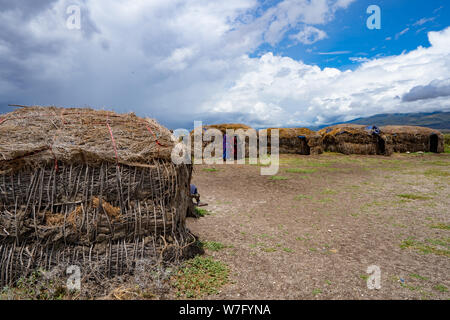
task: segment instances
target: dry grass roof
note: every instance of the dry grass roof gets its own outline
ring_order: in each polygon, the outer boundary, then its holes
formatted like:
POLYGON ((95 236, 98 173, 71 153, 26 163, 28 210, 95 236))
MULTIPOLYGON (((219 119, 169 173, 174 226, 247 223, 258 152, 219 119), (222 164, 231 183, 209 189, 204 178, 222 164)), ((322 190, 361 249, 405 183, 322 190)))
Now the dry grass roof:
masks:
POLYGON ((0 115, 0 171, 8 169, 13 166, 22 163, 33 165, 55 161, 62 161, 66 163, 78 162, 97 163, 105 161, 134 165, 147 164, 153 159, 169 159, 173 145, 172 136, 169 130, 158 124, 155 120, 141 118, 132 113, 128 114, 118 114, 112 111, 96 110, 85 108, 65 108, 32 106, 20 108, 8 114, 0 115))
POLYGON ((271 130, 275 129, 279 130, 279 136, 281 139, 284 138, 298 138, 298 136, 303 136, 307 137, 317 135, 317 133, 307 128, 267 128, 269 137, 271 134, 271 130))
MULTIPOLYGON (((236 123, 232 123, 228 124, 226 123, 224 124, 204 125, 203 124, 203 129, 205 130, 212 129, 216 129, 220 130, 223 134, 225 134, 227 129, 229 129, 236 130, 241 129, 245 130, 252 129, 250 126, 243 124, 236 123)), ((190 132, 193 133, 193 131, 190 132)))
POLYGON ((367 134, 366 127, 367 129, 367 125, 347 124, 339 124, 337 125, 336 125, 324 128, 318 131, 319 134, 323 136, 328 135, 335 135, 344 131, 353 134, 367 134))
POLYGON ((425 127, 413 126, 412 126, 387 125, 389 126, 384 126, 380 127, 381 130, 386 133, 391 134, 397 134, 401 133, 412 134, 417 134, 428 135, 435 134, 440 135, 441 133, 437 130, 425 127))

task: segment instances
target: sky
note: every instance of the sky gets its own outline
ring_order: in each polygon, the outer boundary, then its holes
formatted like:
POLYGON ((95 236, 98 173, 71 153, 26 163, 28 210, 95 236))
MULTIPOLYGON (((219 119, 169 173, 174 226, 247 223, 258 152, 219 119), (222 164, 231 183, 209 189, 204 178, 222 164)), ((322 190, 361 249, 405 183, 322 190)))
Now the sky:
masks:
POLYGON ((450 111, 450 2, 441 0, 277 0, 118 0, 114 1, 98 0, 0 0, 0 113, 12 111, 8 104, 33 105, 52 105, 68 107, 88 107, 126 112, 154 118, 171 129, 192 128, 195 120, 209 124, 237 122, 249 124, 255 128, 317 126, 383 113, 450 111), (366 10, 373 5, 379 7, 379 28, 368 29, 367 21, 375 12, 366 10))

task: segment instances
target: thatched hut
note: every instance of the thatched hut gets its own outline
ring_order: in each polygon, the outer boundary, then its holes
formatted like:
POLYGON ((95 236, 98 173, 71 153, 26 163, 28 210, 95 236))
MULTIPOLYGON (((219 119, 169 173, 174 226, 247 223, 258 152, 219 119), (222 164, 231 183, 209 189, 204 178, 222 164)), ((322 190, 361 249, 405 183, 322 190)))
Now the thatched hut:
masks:
POLYGON ((132 114, 118 114, 107 111, 95 111, 90 109, 26 107, 0 117, 0 285, 11 284, 20 276, 24 276, 36 268, 47 270, 62 266, 77 265, 81 267, 84 277, 95 279, 133 272, 137 261, 143 259, 157 263, 170 263, 176 261, 188 253, 196 238, 185 228, 186 213, 190 203, 189 188, 192 171, 191 165, 173 165, 170 155, 174 142, 169 131, 153 120, 140 118, 132 114))
POLYGON ((429 152, 440 153, 444 152, 444 135, 440 132, 436 130, 424 127, 412 126, 394 126, 384 126, 380 128, 383 133, 390 136, 390 143, 394 152, 429 152))
MULTIPOLYGON (((231 124, 224 124, 206 125, 202 126, 202 134, 204 134, 207 130, 212 129, 218 130, 222 133, 224 141, 222 141, 223 145, 222 146, 224 150, 228 148, 228 152, 231 159, 238 160, 238 149, 243 157, 249 157, 250 153, 250 137, 245 135, 251 127, 244 124, 237 124, 233 123, 231 124), (235 134, 228 136, 227 133, 227 129, 234 130, 235 134), (239 134, 239 131, 243 133, 245 134, 239 134)), ((205 137, 202 144, 203 151, 206 146, 214 142, 214 138, 212 141, 205 141, 205 137)), ((191 133, 191 145, 195 147, 194 144, 194 129, 191 133)), ((255 131, 254 140, 257 145, 257 135, 255 131)), ((255 147, 255 155, 256 153, 256 145, 255 147)))
POLYGON ((324 151, 337 152, 345 154, 388 155, 392 154, 392 149, 390 141, 390 135, 386 135, 383 131, 376 127, 372 126, 349 124, 341 124, 322 129, 318 132, 322 137, 322 142, 324 151))
POLYGON ((279 154, 299 154, 304 155, 317 154, 321 154, 323 151, 321 141, 321 136, 317 133, 307 128, 268 128, 267 131, 268 141, 268 145, 270 145, 271 137, 271 131, 275 129, 279 129, 279 154))

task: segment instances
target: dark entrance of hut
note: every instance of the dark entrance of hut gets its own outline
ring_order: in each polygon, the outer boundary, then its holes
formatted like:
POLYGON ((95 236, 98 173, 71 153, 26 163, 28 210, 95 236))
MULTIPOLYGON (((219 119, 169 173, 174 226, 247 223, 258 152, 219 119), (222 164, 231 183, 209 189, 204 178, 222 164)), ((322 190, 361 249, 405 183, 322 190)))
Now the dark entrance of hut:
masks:
POLYGON ((380 155, 384 155, 386 153, 386 149, 385 140, 379 136, 378 135, 376 136, 377 140, 377 154, 380 155))
POLYGON ((233 139, 233 158, 234 160, 238 160, 238 140, 237 136, 234 136, 233 139))
POLYGON ((301 142, 301 145, 300 150, 301 148, 300 154, 306 155, 310 155, 310 148, 307 142, 307 140, 305 136, 298 136, 301 142))
POLYGON ((438 136, 436 134, 432 134, 430 137, 430 152, 437 153, 438 151, 438 136))

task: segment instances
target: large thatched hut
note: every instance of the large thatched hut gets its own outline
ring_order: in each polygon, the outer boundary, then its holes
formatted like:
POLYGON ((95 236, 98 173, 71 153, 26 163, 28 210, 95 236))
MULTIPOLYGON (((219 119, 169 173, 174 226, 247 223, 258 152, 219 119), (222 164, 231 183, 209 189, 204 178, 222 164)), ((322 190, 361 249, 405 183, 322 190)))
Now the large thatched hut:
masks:
POLYGON ((322 137, 322 143, 325 151, 336 152, 347 154, 388 155, 392 154, 392 149, 390 139, 390 135, 386 135, 384 131, 374 126, 359 125, 351 124, 341 124, 322 129, 318 132, 322 137))
POLYGON ((436 130, 424 127, 412 126, 384 126, 380 128, 383 133, 390 136, 390 143, 394 152, 430 152, 439 153, 444 152, 444 135, 436 130))
POLYGON ((84 277, 95 279, 132 272, 140 259, 157 263, 168 263, 176 261, 188 253, 196 238, 185 228, 186 213, 189 206, 189 187, 192 171, 191 165, 174 165, 170 156, 174 142, 170 132, 153 120, 140 118, 132 114, 118 114, 107 111, 95 111, 91 109, 28 107, 0 116, 0 285, 11 284, 20 276, 24 276, 36 268, 47 270, 72 265, 80 265, 84 277))
POLYGON ((270 145, 271 138, 271 134, 272 130, 277 129, 279 130, 279 153, 284 154, 299 154, 304 155, 317 154, 321 154, 323 151, 321 142, 322 138, 319 134, 307 128, 270 128, 267 130, 268 140, 268 145, 270 145))

